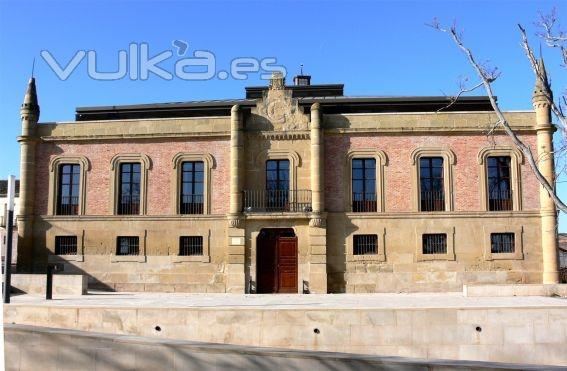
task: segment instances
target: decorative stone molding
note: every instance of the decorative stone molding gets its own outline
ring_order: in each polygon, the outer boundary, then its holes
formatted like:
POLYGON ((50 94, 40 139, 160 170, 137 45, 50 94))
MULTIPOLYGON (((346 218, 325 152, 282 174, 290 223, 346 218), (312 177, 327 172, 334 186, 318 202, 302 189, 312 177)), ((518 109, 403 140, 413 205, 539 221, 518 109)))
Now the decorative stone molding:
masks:
POLYGON ((148 155, 142 154, 117 154, 110 160, 110 168, 111 172, 110 181, 111 186, 110 189, 110 209, 112 214, 116 216, 118 209, 119 183, 120 175, 119 177, 120 164, 125 163, 140 163, 141 167, 140 194, 140 215, 146 215, 147 211, 147 196, 148 172, 151 168, 151 161, 148 155))
POLYGON ((311 214, 310 217, 309 226, 311 227, 324 228, 326 225, 326 219, 320 214, 311 214))
MULTIPOLYGON (((258 169, 264 169, 266 161, 271 160, 285 159, 289 160, 290 164, 290 189, 293 190, 297 189, 297 169, 301 164, 301 158, 297 152, 292 150, 266 149, 257 154, 255 160, 255 164, 258 169)), ((266 184, 264 183, 260 186, 264 189, 266 184)), ((261 182, 265 182, 264 178, 261 182)))
POLYGON ((175 186, 171 190, 172 209, 175 214, 179 214, 180 199, 182 178, 181 174, 182 170, 182 163, 192 161, 202 161, 204 165, 204 184, 203 188, 204 192, 204 197, 203 214, 210 214, 211 210, 211 172, 216 166, 214 157, 208 153, 201 153, 179 152, 172 158, 173 168, 172 179, 171 184, 175 186))
POLYGON ((455 255, 454 243, 455 237, 455 226, 447 227, 437 224, 433 224, 423 227, 416 227, 415 231, 416 247, 415 260, 416 262, 440 260, 455 261, 455 255), (446 234, 446 241, 447 245, 445 254, 423 254, 423 234, 446 234))
POLYGON ((47 238, 53 242, 53 249, 49 248, 48 259, 48 263, 58 263, 71 261, 76 262, 84 262, 84 248, 85 234, 85 230, 82 230, 81 237, 77 236, 77 254, 73 255, 55 255, 55 240, 56 234, 48 234, 47 238))
POLYGON ((347 182, 348 186, 344 188, 347 193, 344 198, 346 201, 345 210, 351 211, 352 199, 352 159, 373 158, 376 162, 376 180, 375 182, 376 188, 375 192, 377 196, 377 212, 385 212, 385 186, 384 167, 388 165, 388 158, 384 151, 370 148, 371 149, 363 149, 351 150, 347 152, 344 174, 348 174, 347 182))
POLYGON ((444 184, 445 206, 445 212, 454 210, 453 177, 453 167, 456 163, 456 157, 453 151, 449 148, 435 147, 427 147, 425 148, 417 148, 412 151, 410 155, 411 164, 413 168, 412 173, 412 190, 411 194, 413 211, 418 212, 420 211, 421 194, 420 189, 420 159, 423 157, 443 157, 444 184))
POLYGON ((385 262, 386 260, 385 250, 386 238, 386 230, 384 227, 380 228, 361 227, 354 232, 347 235, 346 240, 346 262, 385 262), (354 235, 377 235, 377 254, 354 255, 354 235))
MULTIPOLYGON (((488 186, 487 158, 493 156, 509 156, 511 159, 511 174, 512 206, 512 211, 518 211, 522 210, 521 183, 521 165, 524 161, 524 157, 521 151, 516 148, 505 146, 492 146, 481 149, 478 154, 477 161, 479 165, 480 177, 480 198, 481 210, 485 211, 489 211, 488 194, 487 190, 488 186)), ((490 211, 494 213, 499 211, 490 211)))
POLYGON ((127 262, 133 262, 144 263, 146 262, 147 242, 147 230, 144 230, 142 234, 137 235, 139 239, 139 255, 116 255, 116 247, 118 237, 135 237, 136 235, 126 233, 115 237, 115 244, 113 247, 113 252, 110 256, 110 263, 127 262))
POLYGON ((295 132, 260 132, 259 134, 262 139, 277 140, 306 140, 310 139, 310 133, 302 131, 297 131, 295 132))
POLYGON ((229 215, 228 219, 229 227, 230 228, 242 228, 244 225, 244 219, 242 215, 238 214, 239 215, 229 215))
POLYGON ((80 168, 79 200, 78 215, 84 215, 86 212, 86 175, 89 170, 90 172, 90 164, 88 159, 84 156, 60 155, 52 158, 49 165, 49 176, 48 211, 48 215, 56 215, 59 185, 59 171, 60 165, 67 164, 78 164, 80 168))
MULTIPOLYGON (((179 246, 177 246, 177 249, 169 252, 170 257, 170 261, 173 263, 196 262, 210 263, 210 244, 211 230, 207 230, 203 233, 196 233, 191 235, 196 236, 201 235, 203 240, 203 255, 185 256, 179 256, 179 246)), ((185 234, 178 236, 181 237, 189 234, 185 234)))
POLYGON ((488 225, 483 225, 484 237, 483 255, 485 260, 489 261, 496 260, 524 260, 523 247, 523 226, 519 225, 511 225, 505 228, 488 225), (514 251, 513 253, 492 253, 491 248, 491 233, 513 233, 515 242, 514 251))

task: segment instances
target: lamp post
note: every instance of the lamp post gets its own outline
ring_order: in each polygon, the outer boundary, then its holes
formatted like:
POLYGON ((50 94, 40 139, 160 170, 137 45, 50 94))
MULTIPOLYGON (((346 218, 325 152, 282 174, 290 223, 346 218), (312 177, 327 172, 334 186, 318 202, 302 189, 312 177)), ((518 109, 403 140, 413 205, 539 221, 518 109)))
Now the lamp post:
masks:
POLYGON ((10 175, 8 179, 7 208, 6 236, 7 242, 6 249, 5 264, 4 273, 5 271, 4 284, 4 303, 10 303, 11 275, 12 248, 13 236, 14 201, 15 195, 15 176, 10 175))

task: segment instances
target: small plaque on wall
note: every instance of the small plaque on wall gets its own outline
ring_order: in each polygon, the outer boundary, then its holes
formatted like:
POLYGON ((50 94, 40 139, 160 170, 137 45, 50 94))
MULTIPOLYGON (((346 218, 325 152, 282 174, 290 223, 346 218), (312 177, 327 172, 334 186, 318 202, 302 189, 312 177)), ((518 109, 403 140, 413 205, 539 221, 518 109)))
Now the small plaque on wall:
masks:
POLYGON ((242 237, 231 237, 230 241, 230 245, 232 246, 237 245, 244 245, 244 238, 242 237))

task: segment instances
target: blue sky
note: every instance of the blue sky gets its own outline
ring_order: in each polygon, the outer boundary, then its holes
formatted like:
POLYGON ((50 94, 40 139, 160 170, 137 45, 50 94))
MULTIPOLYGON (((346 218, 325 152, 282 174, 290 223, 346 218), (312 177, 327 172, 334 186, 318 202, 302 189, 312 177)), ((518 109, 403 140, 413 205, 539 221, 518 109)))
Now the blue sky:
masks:
MULTIPOLYGON (((257 73, 244 80, 228 80, 186 81, 178 78, 168 81, 152 76, 146 81, 124 79, 113 81, 97 81, 88 77, 84 60, 67 80, 61 82, 40 56, 40 51, 47 50, 61 63, 67 63, 78 50, 96 50, 100 70, 116 70, 119 50, 127 49, 130 43, 148 42, 151 55, 167 50, 177 51, 172 45, 172 40, 183 40, 189 43, 189 51, 208 50, 215 54, 217 70, 226 70, 232 59, 239 57, 276 57, 279 64, 286 66, 290 75, 297 74, 300 62, 305 65, 305 71, 313 76, 313 83, 344 83, 347 95, 439 95, 456 93, 458 76, 474 74, 465 59, 448 37, 424 25, 436 16, 444 23, 456 21, 464 31, 465 41, 481 60, 489 60, 503 72, 494 87, 502 107, 507 110, 531 110, 531 93, 534 77, 519 45, 517 22, 527 26, 534 41, 532 25, 538 13, 556 7, 567 29, 567 4, 561 1, 350 1, 346 2, 314 1, 226 1, 103 1, 0 0, 0 124, 2 128, 0 147, 0 179, 19 172, 19 148, 15 139, 19 132, 19 108, 31 70, 32 60, 36 58, 35 72, 43 122, 74 120, 74 107, 83 106, 146 103, 243 97, 245 86, 263 84, 257 73)), ((555 51, 544 49, 543 53, 554 86, 566 87, 567 79, 555 51)), ((560 196, 567 200, 567 183, 559 183, 560 196)), ((562 217, 560 230, 567 233, 567 219, 562 217)), ((161 65, 170 69, 173 63, 169 61, 161 65)))

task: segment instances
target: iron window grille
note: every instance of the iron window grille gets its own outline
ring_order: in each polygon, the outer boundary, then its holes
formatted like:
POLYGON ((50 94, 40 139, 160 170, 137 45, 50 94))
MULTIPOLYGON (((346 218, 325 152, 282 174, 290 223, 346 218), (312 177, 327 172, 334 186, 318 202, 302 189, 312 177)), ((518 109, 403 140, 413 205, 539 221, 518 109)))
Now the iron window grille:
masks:
POLYGON ((55 255, 77 255, 77 236, 55 236, 55 255))
POLYGON ((515 253, 515 233, 491 233, 491 253, 515 253))
POLYGON ((488 172, 488 189, 489 211, 507 211, 513 209, 511 183, 511 158, 508 156, 495 156, 493 157, 488 157, 487 166, 488 172))
POLYGON ((422 234, 422 254, 447 254, 447 234, 422 234))
POLYGON ((180 214, 204 214, 204 162, 199 161, 182 162, 181 183, 180 208, 180 214))
POLYGON ((139 255, 139 236, 132 236, 124 237, 120 236, 122 237, 117 237, 117 242, 116 255, 139 255))
POLYGON ((445 211, 444 181, 443 160, 442 157, 422 157, 420 160, 420 211, 445 211))
POLYGON ((80 169, 80 165, 76 164, 61 164, 59 167, 58 192, 57 197, 57 207, 56 209, 57 215, 78 215, 79 203, 80 169))
POLYGON ((353 235, 353 255, 370 255, 378 253, 378 235, 353 235))
POLYGON ((180 239, 179 256, 203 256, 203 236, 181 236, 180 239))
POLYGON ((371 158, 352 159, 352 212, 377 212, 376 178, 376 160, 371 158))
POLYGON ((120 185, 118 203, 118 215, 136 215, 140 213, 141 176, 141 163, 122 163, 120 166, 120 176, 119 183, 120 185))

